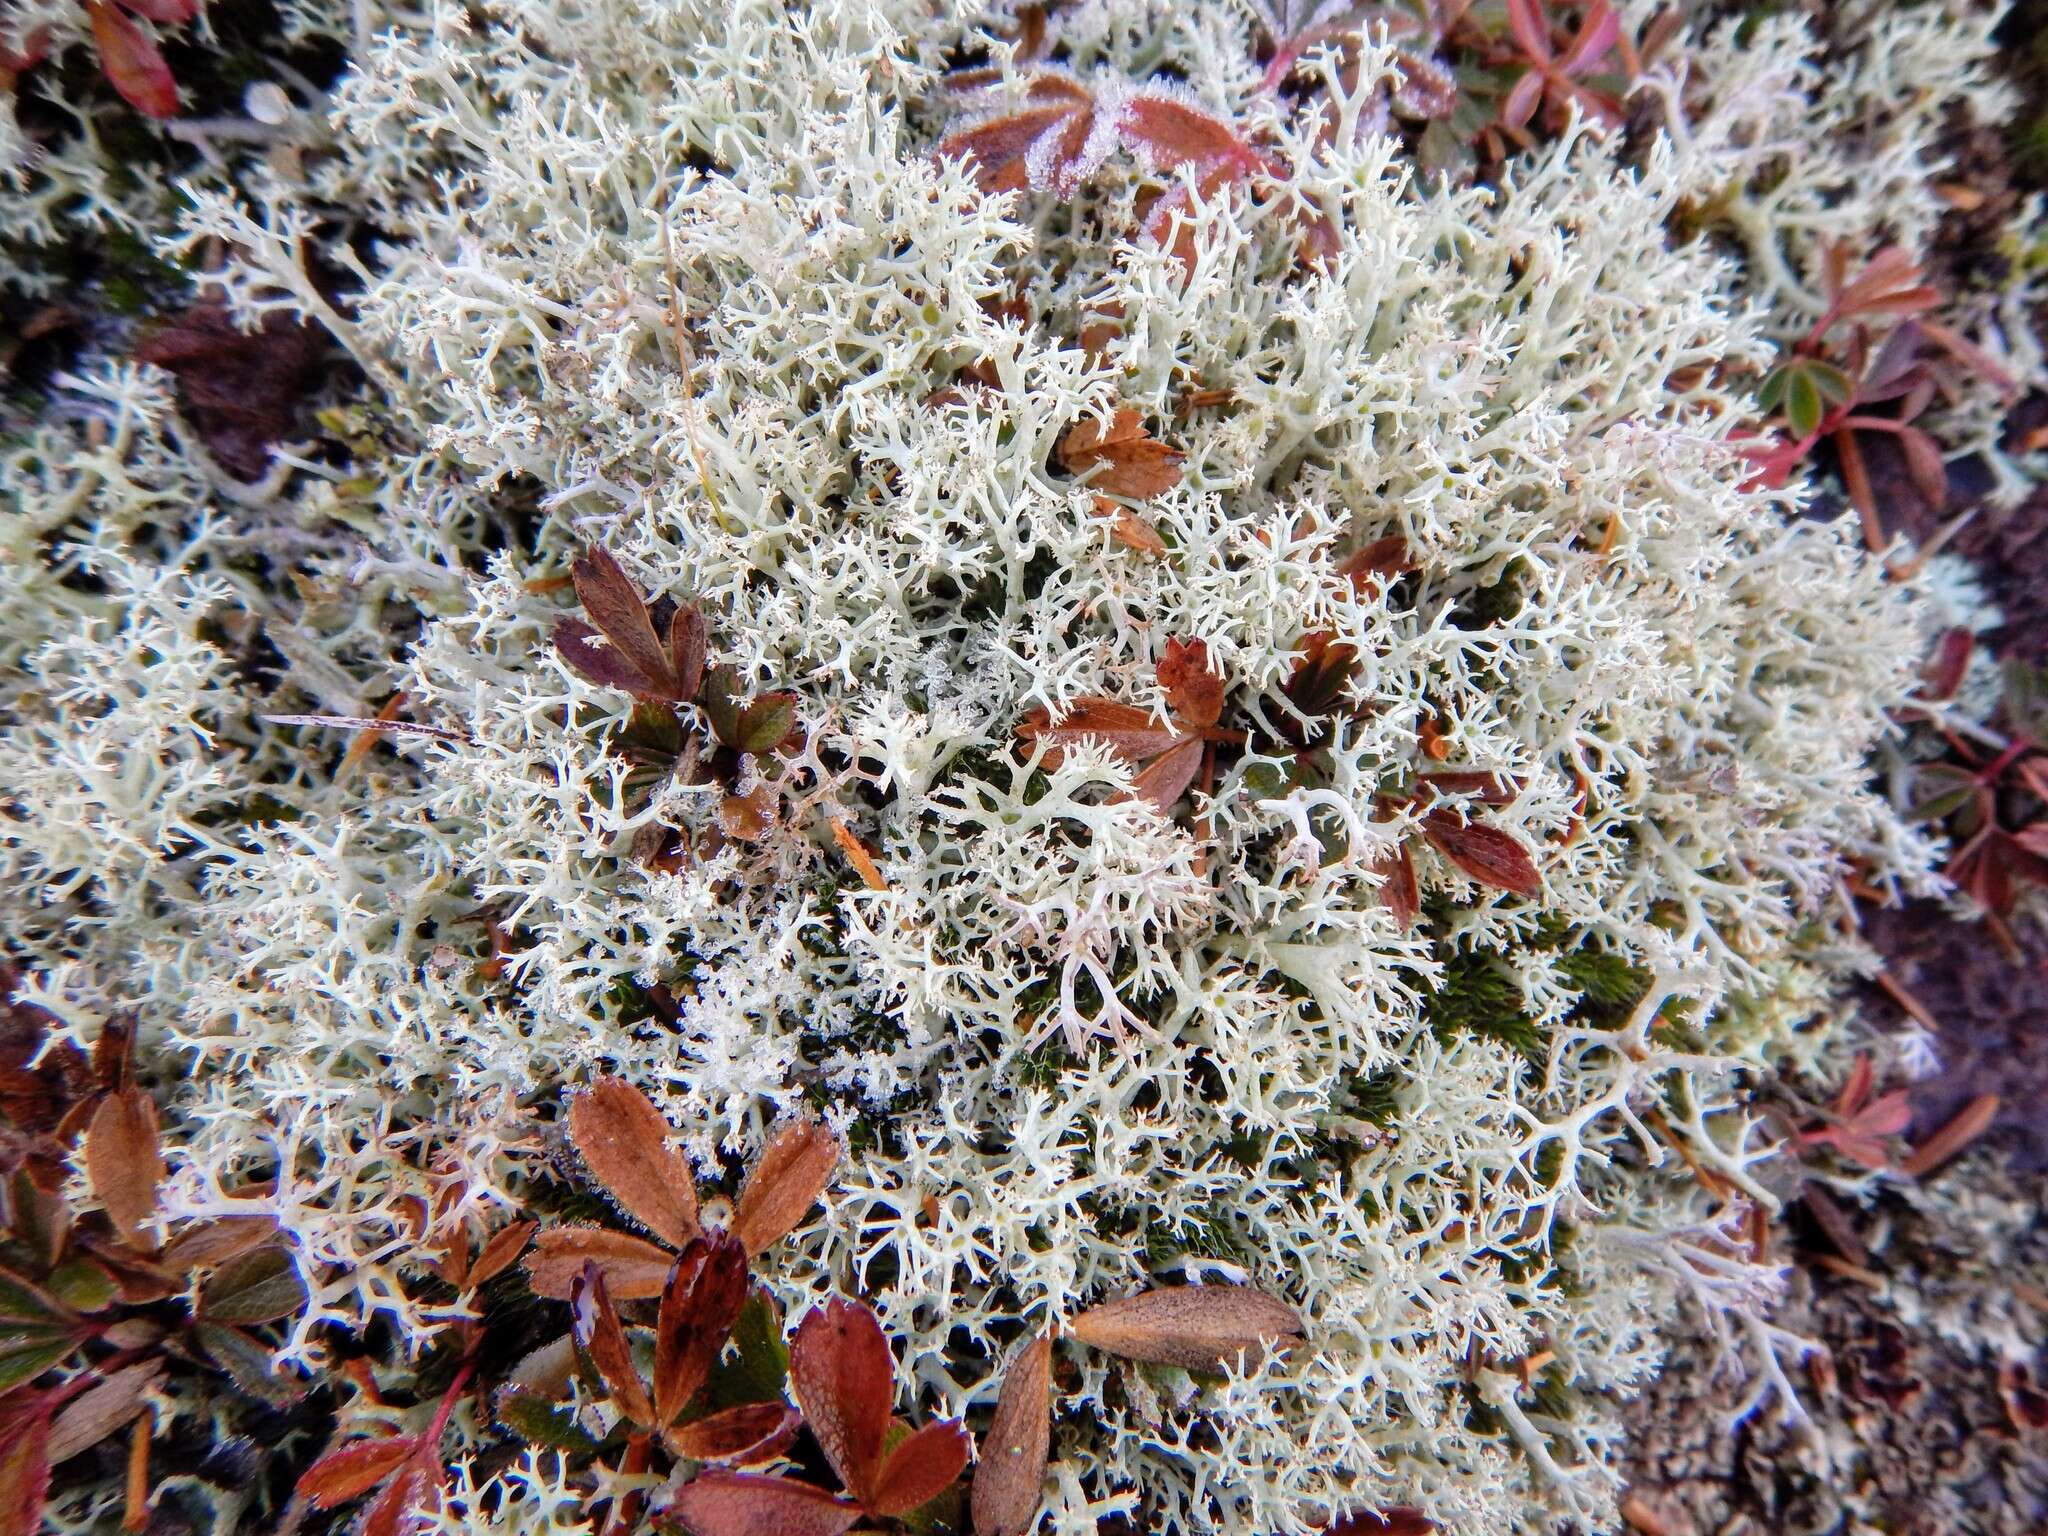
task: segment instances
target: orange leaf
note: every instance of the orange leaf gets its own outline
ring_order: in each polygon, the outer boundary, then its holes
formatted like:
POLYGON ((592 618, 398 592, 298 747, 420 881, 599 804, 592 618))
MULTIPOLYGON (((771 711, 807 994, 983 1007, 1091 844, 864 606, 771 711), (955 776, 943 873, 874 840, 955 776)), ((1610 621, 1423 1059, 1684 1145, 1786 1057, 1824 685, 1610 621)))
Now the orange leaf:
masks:
POLYGON ((971 1490, 971 1511, 975 1536, 1020 1536, 1032 1526, 1040 1507, 1050 1442, 1050 1338, 1042 1333, 1027 1344, 1010 1365, 993 1418, 983 1438, 971 1490))
POLYGON ((842 1536, 861 1516, 860 1508, 823 1490, 785 1478, 714 1470, 699 1475, 681 1490, 666 1511, 695 1536, 842 1536))
POLYGON ((675 1262, 675 1255, 642 1239, 596 1227, 562 1225, 541 1231, 524 1263, 535 1294, 555 1300, 569 1300, 575 1279, 586 1263, 595 1263, 604 1271, 609 1292, 619 1301, 650 1299, 661 1295, 675 1262))
POLYGON ((1183 454, 1152 438, 1144 427, 1138 410, 1120 406, 1108 426, 1090 418, 1075 423, 1062 438, 1059 447, 1060 464, 1072 475, 1093 476, 1088 482, 1093 490, 1140 500, 1159 495, 1180 482, 1183 454))
POLYGON ((1216 1372, 1243 1357, 1249 1363, 1261 1357, 1267 1346, 1301 1336, 1301 1322, 1292 1307, 1267 1293, 1244 1285, 1205 1285, 1155 1289, 1093 1307, 1071 1320, 1070 1333, 1083 1343, 1129 1359, 1180 1366, 1190 1370, 1216 1372))
POLYGON ((835 841, 859 874, 867 888, 874 891, 885 891, 889 889, 887 881, 872 854, 841 818, 830 815, 828 822, 835 841))
POLYGON ((149 1249, 143 1228, 154 1210, 158 1184, 166 1171, 158 1145, 157 1119, 153 1103, 141 1089, 131 1087, 103 1098, 88 1129, 85 1161, 93 1190, 122 1236, 133 1247, 149 1249))
POLYGON ((876 1474, 893 1402, 893 1358, 879 1323, 867 1306, 836 1298, 811 1311, 800 1324, 791 1346, 789 1386, 822 1452, 846 1488, 862 1505, 872 1508, 876 1474))
POLYGON ((1168 554, 1168 546, 1154 524, 1105 497, 1097 497, 1097 508, 1110 516, 1110 536, 1118 543, 1137 552, 1158 557, 1168 554))
POLYGON ((1540 895, 1542 879, 1527 848, 1514 837, 1495 828, 1463 821, 1449 811, 1431 810, 1423 816, 1422 831, 1427 840, 1455 866, 1475 881, 1529 897, 1540 895))
POLYGON ((122 97, 145 114, 162 120, 176 115, 179 107, 177 85, 155 42, 107 0, 88 0, 87 9, 104 75, 122 97))
POLYGON ((966 1466, 971 1450, 971 1439, 958 1420, 928 1424, 902 1440, 884 1460, 875 1481, 869 1512, 880 1517, 900 1516, 922 1507, 954 1484, 966 1466))
POLYGON ((749 1284, 745 1253, 738 1241, 725 1233, 707 1233, 694 1240, 683 1253, 664 1289, 657 1319, 654 1373, 655 1391, 655 1427, 664 1428, 676 1421, 707 1378, 745 1302, 749 1284))
POLYGON ((608 1387, 614 1406, 633 1423, 645 1427, 655 1424, 654 1409, 634 1363, 621 1323, 607 1293, 603 1273, 595 1263, 586 1264, 571 1290, 572 1332, 576 1342, 587 1354, 608 1387))
POLYGON ((302 1474, 296 1486, 296 1492, 316 1510, 329 1510, 373 1490, 421 1448, 420 1436, 401 1436, 384 1439, 358 1441, 323 1455, 302 1474))
POLYGON ((627 1212, 673 1248, 683 1247, 698 1232, 698 1204, 691 1165, 670 1142, 671 1127, 647 1095, 618 1077, 603 1077, 571 1100, 568 1115, 570 1136, 594 1176, 627 1212))
POLYGON ((747 1177, 737 1200, 733 1231, 750 1257, 765 1251, 791 1232, 819 1200, 843 1151, 838 1135, 822 1124, 807 1118, 786 1123, 770 1140, 747 1177))

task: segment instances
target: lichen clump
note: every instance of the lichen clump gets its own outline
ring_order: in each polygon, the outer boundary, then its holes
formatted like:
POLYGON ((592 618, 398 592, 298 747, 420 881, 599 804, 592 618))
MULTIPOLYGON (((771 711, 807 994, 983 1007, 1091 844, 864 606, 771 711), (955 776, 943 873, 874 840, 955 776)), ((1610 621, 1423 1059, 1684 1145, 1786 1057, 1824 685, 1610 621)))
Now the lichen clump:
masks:
MULTIPOLYGON (((1018 1339, 1149 1284, 1250 1282, 1296 1309, 1304 1338, 1217 1378, 1060 1345, 1042 1530, 1084 1536, 1119 1514, 1152 1531, 1301 1534, 1357 1509, 1409 1509, 1456 1533, 1614 1523, 1616 1439, 1679 1304, 1714 1309, 1760 1406, 1800 1345, 1766 1321, 1777 1274, 1743 1236, 1772 1140, 1747 1106, 1757 1072, 1825 1048, 1844 889, 1933 892, 1940 848, 1869 781, 1867 757, 1913 698, 1938 628, 1918 576, 1812 510, 1815 472, 1756 474, 1757 384, 1812 318, 1827 243, 1924 245, 1937 114, 1864 117, 1895 80, 1814 70, 1800 23, 1682 32, 1615 86, 1645 111, 1635 131, 1550 97, 1483 178, 1422 167, 1398 128, 1400 57, 1382 26, 1314 44, 1276 89, 1264 21, 1233 6, 1089 2, 1019 19, 906 0, 429 4, 297 20, 349 49, 326 103, 256 156, 189 168, 152 239, 253 327, 274 314, 323 326, 353 365, 324 404, 325 450, 281 446, 257 482, 224 473, 154 367, 109 362, 62 378, 41 421, 5 447, 1 878, 24 995, 81 1044, 130 1011, 165 1106, 167 1222, 259 1207, 276 1220, 310 1292, 282 1341, 286 1366, 319 1369, 341 1330, 369 1330, 388 1386, 464 1314, 427 1276, 422 1234, 480 1233, 559 1195, 571 1167, 550 1124, 575 1084, 616 1076, 655 1100, 708 1189, 747 1163, 781 1115, 817 1115, 847 1146, 835 1183, 762 1273, 791 1316, 837 1288, 866 1298, 893 1338, 905 1412, 984 1419, 1018 1339), (681 614, 701 619, 701 669, 684 678, 681 614)), ((446 1530, 598 1531, 559 1456, 492 1457, 489 1416, 453 1418, 446 1530)), ((1982 96, 1988 20, 1930 4, 1895 18, 1923 105, 1982 96)), ((2040 371, 2003 298, 1949 314, 2016 379, 2040 371)), ((2000 390, 1975 384, 1949 401, 1956 450, 1986 445, 2000 390)))

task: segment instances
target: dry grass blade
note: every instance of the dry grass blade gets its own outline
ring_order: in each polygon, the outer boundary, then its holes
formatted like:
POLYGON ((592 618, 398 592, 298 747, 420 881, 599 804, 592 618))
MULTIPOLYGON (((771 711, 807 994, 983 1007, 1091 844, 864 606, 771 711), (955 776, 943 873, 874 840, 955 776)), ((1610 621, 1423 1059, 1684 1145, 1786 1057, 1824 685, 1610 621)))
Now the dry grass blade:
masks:
POLYGON ((693 1173, 686 1158, 669 1142, 670 1126, 647 1096, 621 1079, 606 1076, 571 1101, 568 1114, 570 1136, 594 1177, 612 1194, 626 1212, 675 1249, 684 1247, 699 1231, 698 1206, 693 1173))
POLYGON ((1260 1358, 1268 1346, 1301 1336, 1302 1326, 1294 1310, 1276 1297, 1252 1287, 1213 1285, 1156 1289, 1093 1307, 1073 1319, 1068 1330, 1082 1343, 1130 1359, 1208 1372, 1220 1371, 1243 1357, 1247 1364, 1260 1358))
POLYGON ((1924 1177, 1957 1155, 1986 1131, 1996 1118, 2002 1102, 1999 1095, 1988 1093, 1979 1096, 1939 1129, 1933 1133, 1899 1164, 1899 1171, 1910 1177, 1924 1177))
POLYGON ((166 1170, 159 1147, 155 1106, 144 1091, 131 1087, 105 1097, 95 1112, 87 1134, 86 1164, 92 1187, 120 1234, 132 1247, 150 1248, 144 1229, 154 1209, 158 1186, 166 1170))
POLYGON ((1009 1367, 993 1419, 983 1440, 970 1492, 974 1536, 1020 1536, 1032 1526, 1040 1507, 1050 1441, 1050 1337, 1041 1334, 1023 1348, 1009 1367))
POLYGON ((775 1133, 750 1172, 738 1198, 733 1230, 749 1257, 761 1253, 795 1229, 821 1197, 843 1150, 837 1134, 817 1121, 804 1119, 790 1122, 775 1133))

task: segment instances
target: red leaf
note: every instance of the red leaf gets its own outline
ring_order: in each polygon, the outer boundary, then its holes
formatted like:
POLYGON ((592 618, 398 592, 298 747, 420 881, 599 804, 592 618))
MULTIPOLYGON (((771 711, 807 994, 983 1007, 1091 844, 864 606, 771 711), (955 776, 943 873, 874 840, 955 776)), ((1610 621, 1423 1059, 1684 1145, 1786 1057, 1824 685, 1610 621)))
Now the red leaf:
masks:
POLYGON ((648 679, 654 693, 669 700, 681 697, 677 679, 673 673, 669 653, 657 637, 647 605, 615 559, 603 548, 593 545, 573 565, 574 586, 587 616, 635 669, 648 679))
MULTIPOLYGON (((738 1197, 732 1229, 748 1255, 759 1254, 784 1238, 809 1212, 824 1191, 843 1149, 837 1134, 819 1122, 806 1118, 792 1121, 775 1133, 748 1175, 738 1197)), ((834 821, 835 836, 841 835, 845 824, 834 821)), ((852 835, 846 832, 841 845, 852 835)))
POLYGON ((1372 866, 1373 872, 1381 877, 1379 892, 1380 900, 1393 913, 1403 932, 1410 930, 1420 913, 1419 886, 1412 858, 1407 845, 1403 843, 1372 866))
POLYGON ((1215 725, 1220 717, 1225 693, 1224 679, 1211 662, 1206 643, 1200 639, 1184 640, 1176 638, 1168 641, 1156 668, 1157 679, 1166 695, 1168 704, 1186 725, 1203 728, 1215 725))
POLYGON ((989 194, 1028 188, 1071 196, 1105 151, 1089 147, 1095 128, 1095 102, 1091 92, 1079 82, 1059 71, 1044 70, 1032 80, 1025 103, 951 134, 939 144, 938 153, 947 158, 974 158, 977 183, 989 194))
POLYGON ((1330 1528, 1325 1536, 1427 1536, 1436 1529, 1435 1524, 1419 1510, 1403 1506, 1367 1512, 1358 1512, 1346 1517, 1330 1528))
POLYGON ((1507 0, 1506 7, 1511 31, 1524 56, 1535 64, 1547 63, 1551 57, 1549 24, 1544 12, 1541 0, 1507 0))
POLYGON ((1107 426, 1095 419, 1078 420, 1062 437, 1058 451, 1061 464, 1073 476, 1094 475, 1089 482, 1091 490, 1141 500, 1160 495, 1180 482, 1183 454, 1150 436, 1137 409, 1120 406, 1107 426))
POLYGON ((589 1356, 607 1386, 614 1405, 638 1426, 653 1426, 655 1414, 635 1365, 620 1321, 607 1293, 602 1271, 594 1263, 587 1264, 571 1292, 572 1332, 576 1342, 589 1356))
POLYGON ((1899 1172, 1914 1178, 1924 1177, 1957 1155, 1988 1130, 1996 1118, 2002 1101, 1998 1094, 1988 1093, 1978 1096, 1912 1151, 1899 1165, 1899 1172))
POLYGON ((1584 18, 1570 47, 1558 63, 1557 68, 1566 76, 1579 77, 1593 72, 1595 68, 1615 46, 1620 36, 1620 20, 1607 0, 1597 0, 1584 18))
POLYGON ((1541 877, 1528 850, 1516 838, 1495 828, 1463 821, 1448 811, 1432 810, 1424 815, 1421 828, 1427 840, 1455 866, 1475 881, 1532 898, 1541 893, 1541 877))
POLYGON ((571 1099, 567 1115, 570 1137, 593 1174, 627 1212, 673 1248, 682 1248, 698 1231, 698 1206, 693 1173, 686 1158, 671 1143, 672 1128, 649 1097, 618 1077, 602 1077, 571 1099))
POLYGON ((35 1536, 43 1527, 42 1517, 49 1486, 51 1466, 47 1452, 52 1422, 47 1408, 30 1410, 12 1426, 12 1432, 0 1447, 0 1520, 0 1536, 35 1536))
POLYGON ((971 1511, 975 1536, 1020 1536, 1032 1526, 1040 1507, 1050 1439, 1050 1337, 1040 1333, 1021 1350, 1006 1374, 996 1410, 983 1440, 971 1490, 971 1511))
POLYGON ((861 1517, 860 1507, 817 1488, 785 1478, 714 1470, 702 1473, 681 1490, 666 1511, 696 1536, 841 1536, 861 1517))
POLYGON ((143 113, 161 120, 175 116, 180 106, 176 84, 156 44, 107 0, 88 0, 87 8, 104 75, 122 97, 143 113))
POLYGON ((191 21, 198 13, 197 0, 120 0, 120 4, 128 11, 161 24, 180 24, 191 21))
POLYGON ((1500 113, 1501 121, 1510 128, 1523 128, 1533 116, 1541 100, 1546 82, 1545 77, 1534 68, 1517 80, 1503 104, 1500 113))
POLYGON ((971 1439, 958 1420, 928 1424, 901 1441, 882 1464, 868 1511, 875 1516, 900 1516, 916 1510, 952 1486, 966 1466, 971 1450, 971 1439))
POLYGON ((1045 709, 1032 710, 1018 726, 1018 738, 1027 748, 1043 740, 1049 749, 1045 758, 1046 767, 1058 767, 1062 747, 1097 742, 1128 763, 1142 763, 1169 750, 1184 739, 1182 733, 1169 723, 1162 723, 1148 710, 1101 696, 1082 697, 1056 726, 1045 709))
POLYGON ((1952 699, 1964 680, 1975 645, 1974 635, 1966 627, 1956 626, 1945 630, 1937 644, 1934 656, 1923 676, 1925 680, 1924 696, 1933 701, 1952 699))
POLYGON ((1144 801, 1163 816, 1169 814, 1198 772, 1202 758, 1203 741, 1197 736, 1188 736, 1179 741, 1133 777, 1131 794, 1133 798, 1144 801))
POLYGON ((85 1159, 94 1194, 100 1199, 116 1228, 132 1247, 149 1249, 144 1227, 154 1210, 158 1185, 166 1170, 159 1148, 157 1120, 154 1104, 143 1090, 131 1087, 106 1096, 95 1111, 87 1135, 85 1159))
POLYGON ((552 629, 553 644, 565 663, 587 680, 600 686, 615 688, 638 696, 653 697, 659 692, 659 685, 644 673, 615 645, 592 644, 599 631, 580 620, 565 616, 557 620, 552 629))
POLYGON ((1153 169, 1170 173, 1185 167, 1204 169, 1226 164, 1242 175, 1257 163, 1257 154, 1230 122, 1225 119, 1166 90, 1151 88, 1134 93, 1123 106, 1117 122, 1123 138, 1135 147, 1153 169))
POLYGON ((441 1488, 442 1471, 438 1464, 415 1459, 404 1464, 365 1517, 358 1536, 399 1536, 403 1532, 418 1530, 422 1522, 421 1513, 437 1499, 441 1488))
POLYGON ((756 1464, 772 1459, 791 1443, 802 1423, 801 1416, 784 1402, 744 1403, 666 1431, 663 1439, 674 1454, 693 1461, 756 1464))
POLYGON ((705 1381, 744 1304, 748 1288, 746 1254, 738 1240, 721 1233, 699 1236, 684 1251, 664 1291, 657 1319, 655 1367, 656 1427, 666 1427, 676 1420, 705 1381))
POLYGON ((1077 1315, 1069 1324, 1072 1336, 1083 1343, 1129 1359, 1176 1365, 1188 1370, 1219 1371, 1241 1359, 1258 1360, 1271 1345, 1298 1338, 1303 1330, 1298 1316, 1286 1302, 1248 1285, 1216 1285, 1157 1288, 1097 1305, 1077 1315))
POLYGON ((384 1439, 359 1441, 324 1454, 301 1475, 296 1486, 296 1493, 316 1510, 329 1510, 373 1490, 422 1447, 420 1436, 400 1436, 384 1439))
POLYGON ((703 614, 694 606, 684 606, 675 613, 669 625, 669 655, 679 696, 684 700, 694 699, 702 684, 709 646, 709 628, 703 614))
POLYGON ((836 1298, 809 1313, 798 1328, 791 1348, 790 1387, 818 1444, 841 1481, 860 1503, 872 1507, 876 1473, 893 1406, 893 1358, 878 1320, 866 1306, 836 1298))
POLYGON ((575 1280, 587 1263, 596 1263, 604 1272, 610 1294, 620 1301, 648 1299, 662 1294, 675 1261, 675 1255, 643 1239, 594 1227, 566 1225, 542 1230, 524 1264, 535 1294, 557 1300, 569 1300, 575 1280))
POLYGON ((1398 534, 1385 537, 1367 544, 1345 559, 1337 570, 1362 597, 1380 589, 1386 579, 1418 569, 1404 537, 1398 534))

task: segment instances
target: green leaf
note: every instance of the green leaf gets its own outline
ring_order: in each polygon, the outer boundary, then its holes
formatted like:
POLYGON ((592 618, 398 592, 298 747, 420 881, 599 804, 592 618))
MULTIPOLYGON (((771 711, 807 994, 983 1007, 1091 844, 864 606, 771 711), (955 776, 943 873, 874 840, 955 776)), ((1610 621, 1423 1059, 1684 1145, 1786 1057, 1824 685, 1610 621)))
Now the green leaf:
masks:
POLYGON ((222 1369, 243 1392, 273 1406, 288 1407, 300 1400, 305 1394, 297 1385, 272 1373, 272 1353, 254 1338, 238 1329, 204 1321, 194 1324, 190 1336, 209 1359, 222 1369))
POLYGON ((549 1402, 537 1394, 509 1385, 497 1395, 495 1416, 503 1426, 532 1444, 578 1455, 595 1453, 599 1442, 584 1430, 567 1407, 549 1402))
POLYGON ((1757 402, 1761 411, 1768 415, 1778 412, 1783 404, 1789 378, 1797 364, 1786 363, 1775 367, 1766 375, 1757 392, 1757 402))
POLYGON ((761 754, 774 750, 795 728, 797 718, 795 698, 786 694, 769 694, 753 700, 740 713, 733 745, 748 753, 761 754))
POLYGON ((716 738, 725 745, 737 747, 740 717, 740 711, 737 699, 737 674, 730 665, 721 665, 710 672, 704 681, 700 702, 716 738))
POLYGON ((1795 437, 1802 439, 1812 436, 1818 429, 1825 411, 1825 403, 1809 371, 1802 366, 1789 370, 1784 397, 1784 416, 1795 437))
POLYGON ((69 1260, 51 1273, 44 1284, 49 1292, 73 1310, 83 1313, 96 1313, 113 1303, 118 1294, 118 1288, 111 1274, 97 1262, 82 1254, 69 1260))
POLYGON ((751 1291, 729 1335, 734 1349, 715 1365, 703 1393, 711 1409, 756 1402, 773 1401, 783 1396, 788 1375, 789 1353, 775 1305, 767 1293, 758 1287, 751 1291))
POLYGON ((64 1321, 59 1298, 9 1270, 0 1267, 0 1325, 22 1325, 37 1327, 56 1325, 64 1321))
POLYGON ((0 1394, 33 1379, 65 1359, 76 1347, 78 1340, 69 1331, 44 1328, 26 1328, 0 1334, 0 1394))
POLYGON ((267 1244, 223 1263, 208 1280, 200 1292, 199 1311, 211 1322, 236 1325, 253 1325, 275 1321, 296 1314, 306 1303, 306 1291, 289 1251, 280 1244, 267 1244))

